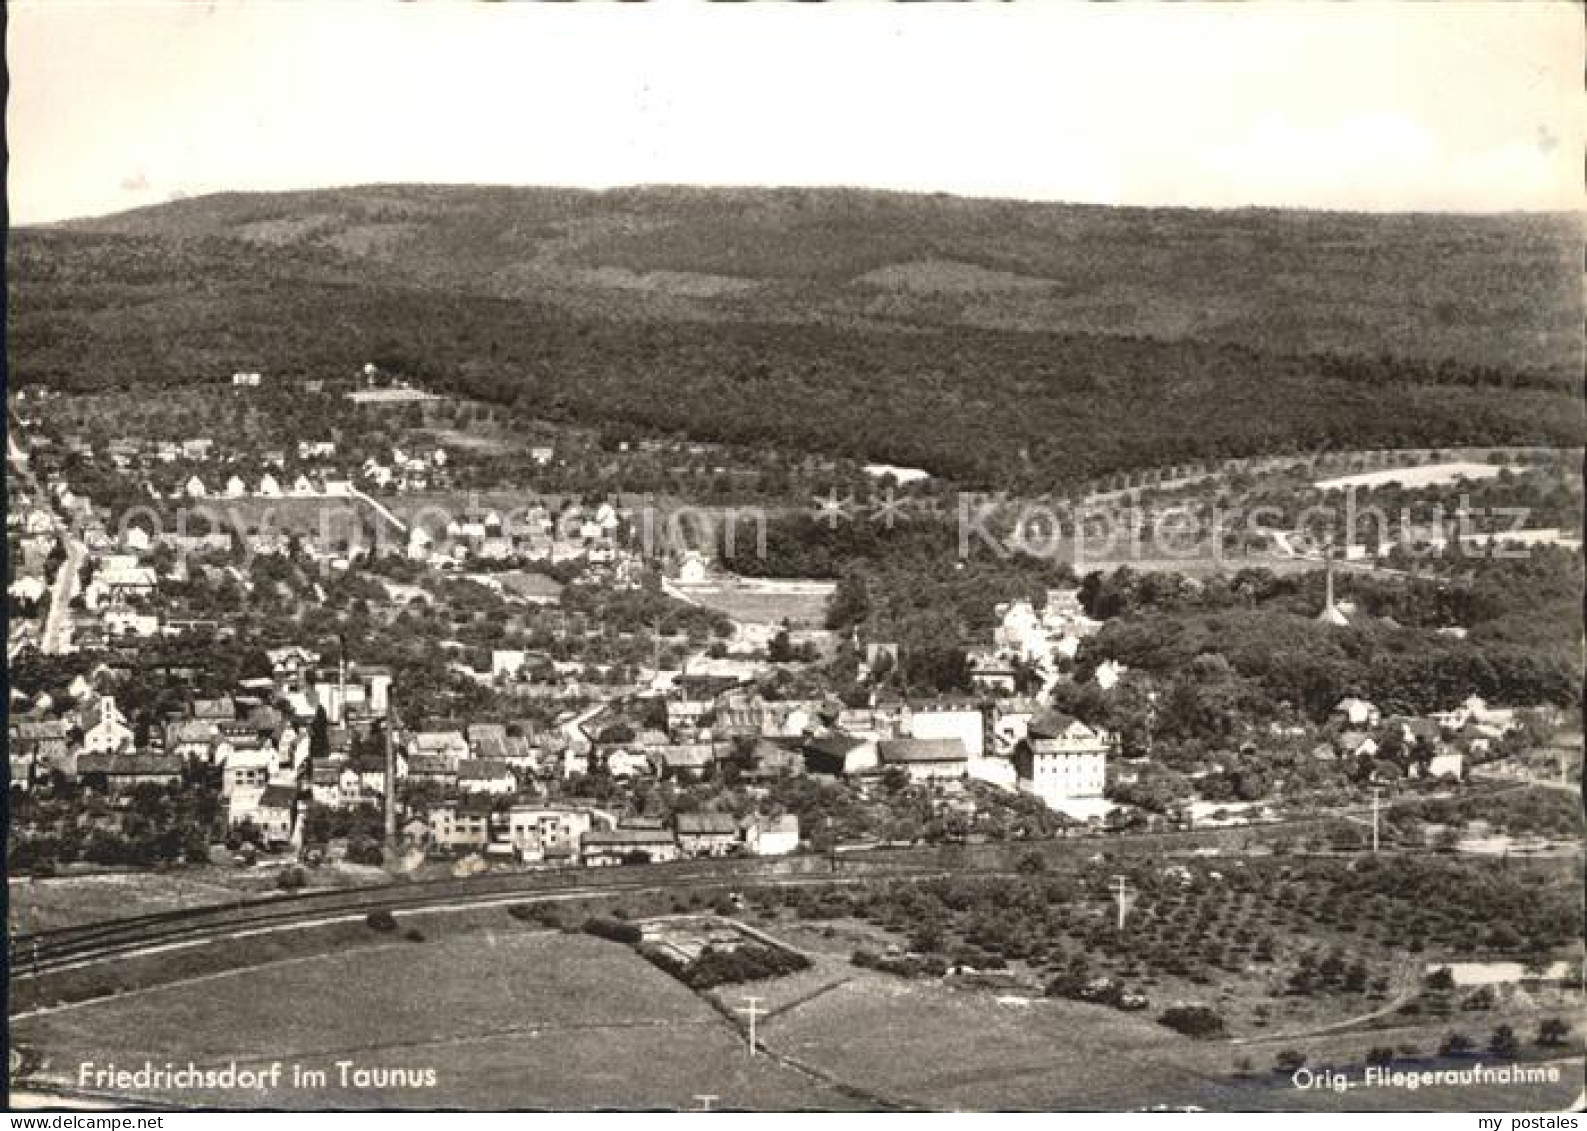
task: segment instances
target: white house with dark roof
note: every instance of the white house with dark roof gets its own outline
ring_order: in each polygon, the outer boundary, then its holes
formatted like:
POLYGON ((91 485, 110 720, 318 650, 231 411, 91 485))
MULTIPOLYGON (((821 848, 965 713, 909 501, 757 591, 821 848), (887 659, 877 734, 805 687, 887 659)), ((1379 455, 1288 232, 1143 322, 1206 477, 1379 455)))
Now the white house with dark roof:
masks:
POLYGON ((1016 780, 1020 791, 1036 796, 1055 809, 1063 809, 1070 801, 1102 799, 1106 783, 1106 759, 1112 744, 1109 735, 1061 712, 1048 711, 1029 721, 1025 738, 1016 745, 1014 753, 1016 780))

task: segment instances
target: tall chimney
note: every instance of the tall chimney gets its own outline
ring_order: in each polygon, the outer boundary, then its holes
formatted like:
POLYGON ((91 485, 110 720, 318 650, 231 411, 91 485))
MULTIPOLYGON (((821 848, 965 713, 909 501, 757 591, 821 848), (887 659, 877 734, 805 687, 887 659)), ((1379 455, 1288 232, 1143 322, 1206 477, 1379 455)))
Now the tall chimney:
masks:
POLYGON ((336 722, 340 725, 345 725, 347 721, 347 671, 345 634, 339 634, 338 701, 336 722))

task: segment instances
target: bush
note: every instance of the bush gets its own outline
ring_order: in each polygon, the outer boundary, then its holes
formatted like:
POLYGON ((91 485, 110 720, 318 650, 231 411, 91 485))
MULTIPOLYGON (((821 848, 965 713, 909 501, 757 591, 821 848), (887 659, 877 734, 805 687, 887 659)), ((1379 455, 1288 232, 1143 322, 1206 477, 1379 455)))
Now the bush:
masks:
POLYGON ((1377 1046, 1368 1050, 1365 1059, 1365 1064, 1373 1066, 1386 1067, 1394 1061, 1396 1054, 1392 1047, 1384 1046, 1377 1046))
POLYGON ((1274 1058, 1274 1070, 1283 1073, 1294 1073, 1304 1066, 1307 1059, 1306 1055, 1298 1050, 1290 1049, 1285 1049, 1276 1054, 1274 1058))
POLYGON ((1440 1045, 1438 1051, 1441 1056, 1459 1056, 1471 1051, 1475 1043, 1466 1035, 1458 1031, 1449 1033, 1440 1045))
POLYGON ((631 923, 611 918, 599 917, 590 917, 583 922, 581 929, 584 933, 628 945, 637 945, 643 940, 643 933, 640 927, 631 923))
POLYGON ((809 968, 809 960, 796 952, 755 944, 726 948, 708 947, 682 971, 681 979, 692 988, 702 990, 725 984, 734 984, 778 977, 809 968))
POLYGON ((307 877, 303 868, 294 865, 283 869, 277 877, 277 887, 287 891, 293 891, 301 889, 307 885, 307 877))
POLYGON ((1536 1043, 1540 1046, 1552 1048, 1563 1044, 1570 1031, 1569 1025, 1563 1019, 1550 1017, 1540 1022, 1536 1043))
POLYGON ((1157 1020, 1164 1026, 1191 1037, 1205 1039, 1221 1035, 1224 1030, 1224 1022, 1216 1012, 1205 1006, 1192 1005, 1171 1007, 1157 1020))
POLYGON ((1507 1024, 1500 1024, 1493 1030, 1488 1043, 1488 1051, 1494 1055, 1505 1058, 1513 1058, 1519 1053, 1519 1041, 1512 1027, 1507 1024))
POLYGON ((391 932, 397 929, 397 921, 390 911, 383 910, 376 910, 367 914, 365 921, 367 926, 374 930, 382 932, 391 932))
POLYGON ((413 942, 421 942, 425 941, 425 936, 418 928, 410 928, 404 934, 404 938, 413 942))
POLYGON ((1446 991, 1454 988, 1454 980, 1450 967, 1442 966, 1428 973, 1425 978, 1425 985, 1427 989, 1437 991, 1446 991))

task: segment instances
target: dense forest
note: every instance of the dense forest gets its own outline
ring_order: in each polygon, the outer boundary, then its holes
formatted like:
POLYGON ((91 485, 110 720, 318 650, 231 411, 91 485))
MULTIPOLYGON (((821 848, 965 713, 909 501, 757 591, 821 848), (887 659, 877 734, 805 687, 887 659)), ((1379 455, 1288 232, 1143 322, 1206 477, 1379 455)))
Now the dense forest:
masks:
POLYGON ((503 409, 512 418, 832 455, 925 468, 966 486, 1042 492, 1127 469, 1249 454, 1349 447, 1580 443, 1579 291, 1565 247, 1573 227, 1559 218, 1407 218, 1120 212, 849 194, 561 194, 391 189, 198 200, 72 227, 16 232, 9 251, 12 382, 79 389, 224 381, 235 368, 262 369, 272 378, 347 377, 364 362, 503 409), (918 263, 965 262, 978 254, 974 287, 944 293, 940 269, 922 285, 918 263), (1151 312, 1195 304, 1199 315, 1169 326, 1151 312), (1039 301, 997 272, 1045 279, 1039 301), (678 277, 709 272, 716 288, 684 287, 678 277), (1081 316, 1107 297, 1118 317, 1081 316))

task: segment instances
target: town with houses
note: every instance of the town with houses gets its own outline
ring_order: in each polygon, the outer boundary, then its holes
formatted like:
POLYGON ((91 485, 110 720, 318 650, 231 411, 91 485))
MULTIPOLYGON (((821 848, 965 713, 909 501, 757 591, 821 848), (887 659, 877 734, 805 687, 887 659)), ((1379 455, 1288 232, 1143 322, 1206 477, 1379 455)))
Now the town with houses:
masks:
MULTIPOLYGON (((760 592, 792 594, 816 609, 807 619, 733 618, 700 606, 727 570, 706 545, 656 553, 638 537, 644 518, 615 495, 594 503, 536 498, 452 514, 435 502, 467 467, 443 446, 407 443, 348 465, 333 438, 265 450, 251 467, 210 437, 103 443, 43 425, 59 402, 36 392, 11 403, 11 666, 38 665, 41 679, 13 682, 9 753, 12 789, 46 798, 97 799, 93 824, 104 832, 139 789, 214 791, 215 826, 187 830, 186 859, 207 859, 209 842, 269 860, 339 858, 402 869, 603 866, 729 856, 773 856, 867 846, 1266 822, 1307 803, 1306 793, 1197 791, 1196 778, 1227 779, 1216 762, 1201 766, 1171 804, 1137 804, 1154 772, 1150 731, 1155 701, 1140 704, 1146 748, 1062 708, 1075 698, 1076 657, 1105 622, 1087 611, 1078 583, 986 604, 984 636, 965 650, 963 683, 923 694, 898 685, 899 645, 860 623, 838 632, 819 615, 834 593, 832 582, 760 579, 760 592), (439 641, 444 667, 407 668, 409 680, 467 684, 473 711, 454 713, 404 687, 404 669, 340 623, 328 634, 299 608, 296 635, 278 623, 253 637, 195 592, 195 580, 236 597, 299 583, 314 603, 363 573, 390 606, 443 605, 454 591, 488 607, 475 618, 537 628, 439 641), (209 503, 347 505, 387 536, 373 540, 343 512, 291 534, 268 524, 188 532, 186 519, 209 503), (627 663, 581 653, 580 644, 612 635, 584 609, 575 630, 563 598, 570 589, 645 603, 648 634, 625 631, 627 663), (127 485, 151 521, 111 521, 69 469, 127 485), (430 523, 392 511, 409 492, 430 492, 430 523), (823 673, 839 650, 853 661, 847 683, 823 673), (838 827, 821 813, 835 795, 854 814, 838 827), (700 621, 671 639, 661 622, 681 612, 700 621)), ((1468 691, 1437 711, 1385 712, 1364 696, 1342 695, 1321 723, 1268 727, 1317 766, 1376 765, 1392 746, 1405 778, 1457 789, 1521 727, 1517 710, 1468 691)), ((365 366, 344 396, 385 411, 438 399, 365 366)), ((13 858, 62 841, 59 810, 46 806, 12 826, 13 858)), ((1336 593, 1332 558, 1316 623, 1345 630, 1365 615, 1336 593)), ((1112 657, 1091 666, 1081 698, 1110 695, 1130 669, 1112 657)), ((236 372, 229 396, 257 395, 265 376, 236 372)), ((551 466, 556 447, 534 445, 528 465, 551 466)))

